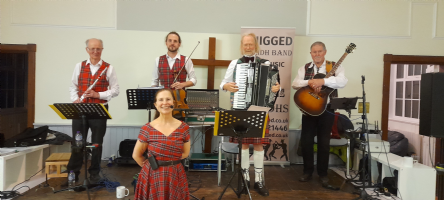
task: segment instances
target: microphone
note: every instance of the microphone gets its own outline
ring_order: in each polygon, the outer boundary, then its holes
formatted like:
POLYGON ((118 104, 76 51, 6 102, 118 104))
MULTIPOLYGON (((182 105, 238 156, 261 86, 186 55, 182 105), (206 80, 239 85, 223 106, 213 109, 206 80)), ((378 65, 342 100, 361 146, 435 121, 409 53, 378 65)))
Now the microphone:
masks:
POLYGON ((175 107, 172 105, 169 107, 172 109, 175 107))
POLYGON ((88 148, 98 148, 102 145, 98 144, 92 144, 88 146, 85 147, 88 148))

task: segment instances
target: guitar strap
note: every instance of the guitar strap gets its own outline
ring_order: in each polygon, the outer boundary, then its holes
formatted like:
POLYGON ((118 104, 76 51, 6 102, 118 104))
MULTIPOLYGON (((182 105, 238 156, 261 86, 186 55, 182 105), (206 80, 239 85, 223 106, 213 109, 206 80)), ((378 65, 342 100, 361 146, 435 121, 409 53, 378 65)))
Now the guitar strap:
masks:
POLYGON ((326 63, 326 72, 328 73, 332 70, 333 64, 333 62, 327 60, 326 63))

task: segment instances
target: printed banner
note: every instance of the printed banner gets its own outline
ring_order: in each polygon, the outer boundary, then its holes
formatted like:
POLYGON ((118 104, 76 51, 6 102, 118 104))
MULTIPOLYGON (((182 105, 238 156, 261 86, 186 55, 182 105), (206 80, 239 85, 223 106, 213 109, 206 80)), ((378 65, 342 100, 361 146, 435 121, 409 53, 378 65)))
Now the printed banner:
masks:
POLYGON ((270 139, 270 144, 264 146, 264 156, 265 164, 280 163, 290 162, 289 157, 289 139, 288 135, 289 129, 289 110, 291 83, 291 73, 293 54, 293 49, 295 33, 295 28, 255 28, 241 27, 241 35, 253 33, 257 36, 257 40, 260 46, 260 51, 258 54, 259 57, 269 60, 274 65, 279 66, 280 82, 281 90, 274 108, 270 113, 270 117, 269 134, 265 136, 270 139))

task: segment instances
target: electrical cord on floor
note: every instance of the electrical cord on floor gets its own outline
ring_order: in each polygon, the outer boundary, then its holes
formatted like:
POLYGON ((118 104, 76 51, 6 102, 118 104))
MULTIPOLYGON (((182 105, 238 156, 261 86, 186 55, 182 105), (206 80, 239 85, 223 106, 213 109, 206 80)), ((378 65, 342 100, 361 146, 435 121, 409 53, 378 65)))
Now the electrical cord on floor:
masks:
POLYGON ((17 191, 20 190, 22 188, 27 187, 29 192, 30 188, 30 187, 25 185, 20 187, 16 189, 15 188, 20 185, 27 182, 33 177, 37 175, 39 173, 45 169, 45 167, 43 167, 43 168, 30 177, 26 180, 14 186, 11 190, 12 191, 0 191, 0 199, 11 199, 20 196, 22 196, 23 195, 19 192, 17 191))
POLYGON ((90 190, 96 191, 101 189, 105 187, 108 192, 115 192, 116 188, 116 187, 120 186, 120 182, 114 181, 110 178, 109 179, 109 175, 107 171, 107 168, 102 168, 101 166, 100 171, 101 175, 102 173, 102 178, 97 182, 98 186, 95 187, 90 190))

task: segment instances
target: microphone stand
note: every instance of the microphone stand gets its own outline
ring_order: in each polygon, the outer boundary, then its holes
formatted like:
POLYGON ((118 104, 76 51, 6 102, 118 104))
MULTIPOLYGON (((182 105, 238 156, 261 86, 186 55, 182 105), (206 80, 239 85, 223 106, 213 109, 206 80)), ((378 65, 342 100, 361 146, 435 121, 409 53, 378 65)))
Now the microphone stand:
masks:
MULTIPOLYGON (((363 105, 363 111, 362 118, 363 120, 361 133, 366 135, 366 139, 362 134, 360 138, 366 140, 367 145, 366 143, 368 157, 367 159, 363 159, 363 168, 361 172, 362 180, 362 190, 359 197, 354 200, 363 199, 363 200, 370 199, 368 200, 374 199, 369 195, 367 194, 366 189, 367 188, 372 188, 371 177, 371 156, 369 139, 368 126, 367 112, 366 103, 366 95, 364 87, 365 77, 364 75, 361 76, 362 80, 362 82, 361 80, 363 95, 362 99, 363 105), (368 168, 367 172, 368 176, 368 186, 366 186, 365 173, 365 165, 368 164, 368 168)), ((365 152, 365 148, 364 146, 363 156, 364 158, 365 152)))

